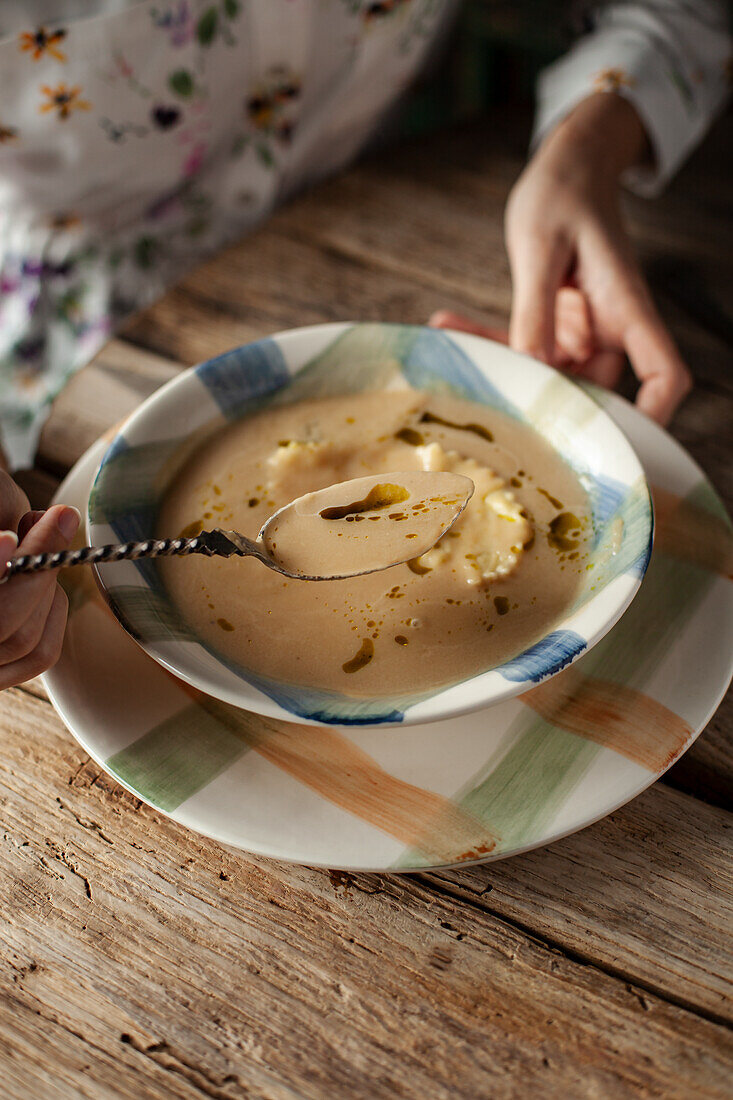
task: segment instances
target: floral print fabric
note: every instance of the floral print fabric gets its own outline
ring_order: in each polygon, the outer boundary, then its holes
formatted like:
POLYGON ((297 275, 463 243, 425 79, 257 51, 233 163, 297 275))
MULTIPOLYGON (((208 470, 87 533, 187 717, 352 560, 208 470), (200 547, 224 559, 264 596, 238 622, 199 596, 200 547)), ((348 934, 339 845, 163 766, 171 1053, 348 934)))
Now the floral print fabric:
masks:
MULTIPOLYGON (((49 404, 72 372, 93 357, 119 319, 148 303, 191 265, 259 223, 276 203, 299 187, 344 165, 363 145, 386 110, 405 90, 455 5, 454 0, 198 0, 106 0, 107 11, 88 3, 96 15, 26 27, 0 41, 0 430, 6 455, 14 467, 30 464, 49 404)), ((58 13, 64 3, 46 6, 58 13)), ((0 30, 8 27, 0 11, 0 30)))
MULTIPOLYGON (((390 105, 404 93, 457 6, 457 0, 53 0, 2 0, 0 7, 0 439, 12 467, 30 465, 49 405, 70 375, 93 356, 121 318, 149 303, 192 264, 251 229, 294 190, 343 166, 360 150, 390 105)), ((700 135, 724 97, 731 49, 721 0, 641 0, 607 7, 594 20, 592 33, 541 79, 538 138, 592 90, 613 91, 632 98, 647 126, 656 154, 655 172, 630 182, 653 191, 700 135)))

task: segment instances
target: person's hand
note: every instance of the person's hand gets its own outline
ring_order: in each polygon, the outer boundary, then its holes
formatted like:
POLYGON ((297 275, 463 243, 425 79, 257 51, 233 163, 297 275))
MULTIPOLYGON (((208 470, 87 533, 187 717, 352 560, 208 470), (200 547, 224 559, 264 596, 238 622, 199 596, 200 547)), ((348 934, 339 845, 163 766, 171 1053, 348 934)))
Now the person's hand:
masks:
POLYGON ((509 339, 514 348, 610 388, 619 382, 626 353, 641 384, 636 399, 639 409, 661 423, 666 423, 691 387, 691 377, 655 308, 624 229, 619 208, 620 178, 624 170, 648 156, 646 135, 635 109, 625 100, 613 94, 600 93, 587 98, 544 140, 513 188, 506 208, 505 231, 514 288, 509 339))
MULTIPOLYGON (((67 598, 57 582, 54 570, 15 578, 0 586, 0 689, 17 685, 33 678, 54 665, 60 655, 68 609, 67 598)), ((8 561, 14 556, 59 551, 68 547, 79 525, 79 515, 75 508, 59 505, 44 512, 30 512, 27 499, 9 475, 0 470, 0 577, 4 572, 8 561)))

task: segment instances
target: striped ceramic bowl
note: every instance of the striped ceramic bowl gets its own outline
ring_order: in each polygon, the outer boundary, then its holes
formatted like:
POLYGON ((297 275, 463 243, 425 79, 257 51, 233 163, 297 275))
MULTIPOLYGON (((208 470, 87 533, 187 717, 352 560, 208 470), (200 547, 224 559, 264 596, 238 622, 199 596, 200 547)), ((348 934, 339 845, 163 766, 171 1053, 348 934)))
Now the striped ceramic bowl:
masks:
POLYGON ((387 388, 399 383, 400 377, 416 389, 449 394, 490 406, 537 429, 578 473, 590 496, 594 525, 593 570, 574 607, 546 636, 502 665, 463 681, 425 693, 367 700, 262 678, 229 663, 193 634, 169 598, 153 561, 122 562, 97 568, 105 598, 122 625, 151 656, 183 680, 206 693, 248 710, 296 722, 344 725, 418 723, 472 711, 523 692, 572 663, 605 635, 627 608, 639 587, 651 553, 653 520, 649 490, 639 461, 622 432, 587 393, 561 374, 502 345, 472 336, 407 325, 363 323, 322 325, 289 331, 233 350, 181 374, 149 398, 125 424, 108 449, 97 472, 88 507, 88 535, 93 544, 149 538, 153 533, 159 502, 177 472, 201 441, 226 423, 260 410, 288 387, 288 401, 387 388))

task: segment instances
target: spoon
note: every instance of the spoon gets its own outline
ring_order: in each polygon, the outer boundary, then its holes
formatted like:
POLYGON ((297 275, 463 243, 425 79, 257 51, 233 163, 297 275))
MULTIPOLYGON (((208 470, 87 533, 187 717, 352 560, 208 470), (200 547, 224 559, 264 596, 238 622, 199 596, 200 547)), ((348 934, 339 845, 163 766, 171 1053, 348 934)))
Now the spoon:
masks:
POLYGON ((83 564, 93 565, 125 560, 197 553, 209 556, 252 556, 271 569, 296 580, 325 580, 350 577, 386 569, 426 553, 454 523, 474 493, 471 479, 454 473, 413 471, 361 477, 303 495, 276 511, 265 523, 254 541, 238 532, 216 528, 190 538, 154 539, 18 557, 10 561, 0 584, 17 575, 83 564))

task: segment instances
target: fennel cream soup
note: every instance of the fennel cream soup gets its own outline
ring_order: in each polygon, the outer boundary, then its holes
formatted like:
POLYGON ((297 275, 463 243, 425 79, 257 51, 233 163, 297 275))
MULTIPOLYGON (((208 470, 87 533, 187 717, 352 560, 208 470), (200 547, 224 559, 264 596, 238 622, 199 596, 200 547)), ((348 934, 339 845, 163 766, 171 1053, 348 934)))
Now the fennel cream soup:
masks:
POLYGON ((286 579, 251 559, 191 557, 158 561, 166 586, 195 633, 226 658, 262 677, 370 698, 421 691, 459 681, 502 663, 547 633, 573 602, 585 577, 592 530, 589 500, 576 475, 539 434, 493 410, 450 397, 400 390, 337 397, 274 408, 235 423, 204 444, 186 464, 165 498, 158 520, 159 534, 192 534, 216 526, 235 529, 254 539, 268 516, 297 497, 332 484, 365 475, 414 470, 446 471, 470 477, 476 488, 462 515, 433 549, 405 564, 349 580, 311 582, 286 579))

